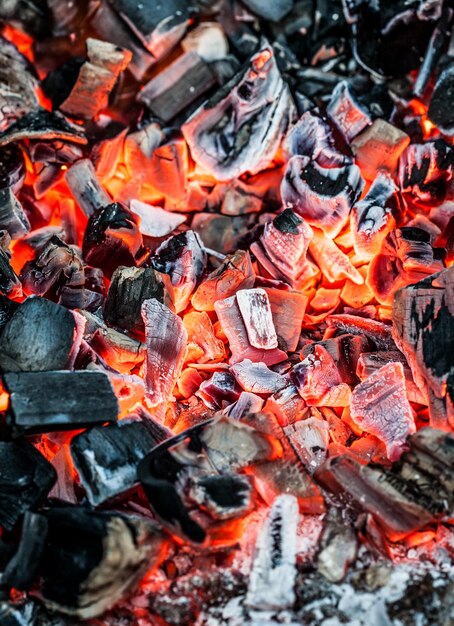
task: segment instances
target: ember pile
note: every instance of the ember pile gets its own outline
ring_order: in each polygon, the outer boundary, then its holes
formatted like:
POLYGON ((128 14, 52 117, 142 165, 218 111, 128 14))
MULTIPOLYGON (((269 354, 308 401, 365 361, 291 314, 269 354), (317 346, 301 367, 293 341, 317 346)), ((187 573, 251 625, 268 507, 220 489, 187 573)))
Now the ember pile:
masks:
POLYGON ((14 0, 0 3, 0 405, 0 622, 2 626, 188 626, 291 625, 446 626, 453 623, 454 521, 454 41, 451 36, 454 9, 444 0, 176 0, 158 3, 152 0, 14 0))

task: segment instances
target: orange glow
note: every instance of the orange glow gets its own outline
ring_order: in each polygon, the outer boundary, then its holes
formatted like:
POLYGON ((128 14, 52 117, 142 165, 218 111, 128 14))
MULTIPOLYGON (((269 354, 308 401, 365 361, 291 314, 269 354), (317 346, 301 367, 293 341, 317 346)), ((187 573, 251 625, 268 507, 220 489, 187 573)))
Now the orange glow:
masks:
POLYGON ((2 31, 3 37, 14 44, 23 55, 28 58, 29 62, 34 62, 33 45, 33 41, 32 37, 21 31, 9 25, 5 25, 2 31))

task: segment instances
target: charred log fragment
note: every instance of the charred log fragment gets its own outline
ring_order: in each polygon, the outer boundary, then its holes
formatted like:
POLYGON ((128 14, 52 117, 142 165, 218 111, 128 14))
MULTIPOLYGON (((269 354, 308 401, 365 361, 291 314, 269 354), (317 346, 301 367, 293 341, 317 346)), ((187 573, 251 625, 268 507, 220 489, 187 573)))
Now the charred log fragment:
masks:
POLYGON ((451 136, 454 134, 454 113, 449 105, 454 96, 454 67, 450 66, 443 71, 439 77, 435 86, 431 99, 428 111, 428 117, 440 130, 444 135, 451 136))
POLYGON ((83 131, 80 126, 69 121, 64 115, 57 111, 52 112, 42 108, 35 107, 32 111, 27 113, 19 118, 4 131, 0 133, 0 146, 6 146, 13 142, 25 140, 60 140, 78 144, 86 144, 87 140, 83 131))
POLYGON ((91 505, 97 506, 115 497, 128 492, 138 484, 137 469, 140 462, 156 443, 155 439, 148 430, 145 422, 123 420, 117 424, 112 424, 102 427, 94 427, 78 435, 72 439, 70 447, 74 463, 91 505))
POLYGON ((77 118, 91 119, 102 109, 106 108, 109 96, 116 82, 119 75, 127 66, 132 57, 131 52, 105 41, 89 38, 86 40, 87 52, 87 60, 80 66, 76 81, 68 97, 58 106, 64 113, 77 118))
POLYGON ((181 56, 163 71, 146 84, 138 96, 138 101, 145 104, 154 114, 166 122, 170 120, 186 108, 216 84, 216 78, 210 67, 196 52, 190 51, 181 56))
POLYGON ((398 176, 401 190, 410 193, 418 200, 422 202, 435 202, 443 200, 446 194, 448 181, 452 180, 454 153, 451 146, 442 139, 421 144, 410 144, 400 157, 398 176))
POLYGON ((214 97, 199 108, 181 128, 189 146, 194 160, 219 180, 229 180, 247 172, 256 173, 268 165, 274 157, 283 134, 294 114, 294 107, 288 87, 281 78, 272 48, 268 44, 262 45, 260 51, 251 58, 249 65, 245 72, 236 76, 220 90, 214 97), (260 145, 260 151, 256 146, 258 141, 260 145))
POLYGON ((347 165, 343 167, 325 168, 319 166, 317 162, 311 162, 308 157, 293 156, 289 161, 282 181, 281 192, 283 203, 287 206, 292 208, 310 224, 319 228, 328 236, 332 238, 337 236, 347 221, 352 207, 361 194, 364 184, 359 168, 355 165, 347 165))
POLYGON ((5 146, 0 149, 0 189, 11 188, 12 193, 17 193, 22 186, 26 173, 25 159, 21 148, 17 145, 13 143, 12 144, 5 146))
POLYGON ((72 360, 78 348, 78 343, 76 335, 76 324, 73 316, 67 309, 44 298, 31 297, 19 306, 4 327, 0 337, 0 366, 3 372, 62 370, 70 366, 72 360))
POLYGON ((53 467, 32 444, 20 440, 15 442, 0 442, 0 526, 6 530, 12 530, 25 512, 34 508, 44 501, 56 480, 56 473, 53 467))
POLYGON ((332 334, 343 333, 350 333, 354 335, 362 335, 366 337, 380 350, 396 350, 396 345, 393 339, 391 326, 379 321, 365 318, 356 315, 346 314, 331 315, 327 318, 328 336, 332 336, 332 334))
POLYGON ((397 541, 437 520, 452 515, 453 503, 453 436, 430 428, 424 428, 410 438, 410 451, 402 456, 401 460, 389 469, 373 465, 362 465, 348 456, 343 455, 329 459, 316 473, 316 479, 320 484, 345 502, 371 513, 386 536, 392 541, 397 541))
MULTIPOLYGON (((78 618, 87 619, 98 616, 118 601, 139 579, 151 562, 158 562, 162 539, 159 532, 151 521, 138 517, 106 512, 98 513, 82 507, 54 506, 34 515, 40 517, 41 528, 37 528, 38 523, 25 525, 19 549, 28 556, 28 562, 35 573, 34 582, 38 583, 40 595, 47 607, 78 618), (33 534, 44 529, 38 542, 33 534)), ((7 571, 9 580, 16 581, 19 572, 14 561, 7 571)))
POLYGON ((12 297, 22 296, 22 286, 17 275, 11 266, 10 262, 10 258, 6 252, 2 249, 0 249, 0 293, 12 297))
POLYGON ((66 181, 71 192, 74 198, 86 216, 90 219, 96 211, 102 207, 109 205, 111 200, 99 182, 92 162, 88 159, 81 159, 69 168, 66 174, 66 181))
POLYGON ((32 433, 41 433, 79 428, 93 424, 97 424, 116 420, 118 413, 118 403, 108 377, 103 372, 87 371, 48 371, 46 372, 25 372, 4 374, 3 381, 10 395, 10 403, 7 422, 15 436, 32 433))
POLYGON ((113 273, 106 300, 103 309, 104 320, 111 326, 117 326, 126 330, 144 332, 144 326, 141 311, 141 307, 145 300, 155 299, 162 303, 164 299, 164 289, 155 272, 152 268, 140 268, 118 267, 113 273))
POLYGON ((355 159, 356 164, 360 167, 362 175, 368 180, 373 180, 381 170, 393 175, 396 171, 400 156, 410 143, 410 137, 405 133, 396 127, 382 119, 376 119, 372 125, 360 134, 351 142, 351 146, 355 159))
POLYGON ((142 237, 139 230, 137 217, 125 206, 116 202, 99 208, 90 218, 85 231, 82 250, 84 258, 89 265, 101 268, 106 275, 110 278, 117 267, 122 266, 136 266, 136 260, 142 248, 142 237))

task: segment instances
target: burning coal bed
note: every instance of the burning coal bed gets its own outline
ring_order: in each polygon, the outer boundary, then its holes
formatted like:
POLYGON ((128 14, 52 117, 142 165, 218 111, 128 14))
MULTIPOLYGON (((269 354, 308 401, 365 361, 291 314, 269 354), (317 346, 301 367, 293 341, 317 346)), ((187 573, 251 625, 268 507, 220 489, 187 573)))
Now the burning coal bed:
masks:
POLYGON ((452 2, 440 0, 79 0, 7 0, 0 7, 0 626, 444 626, 454 624, 454 50, 452 2))

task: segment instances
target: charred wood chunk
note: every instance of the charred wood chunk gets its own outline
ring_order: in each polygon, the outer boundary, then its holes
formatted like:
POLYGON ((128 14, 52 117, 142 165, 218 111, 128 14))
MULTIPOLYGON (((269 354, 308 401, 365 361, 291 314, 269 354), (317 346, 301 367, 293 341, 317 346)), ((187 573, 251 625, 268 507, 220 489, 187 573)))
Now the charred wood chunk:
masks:
POLYGON ((73 344, 75 337, 76 325, 73 315, 65 308, 46 299, 32 297, 20 305, 4 327, 0 339, 0 366, 3 372, 62 370, 68 367, 72 356, 73 344))
POLYGON ((365 431, 374 435, 385 443, 388 458, 393 461, 399 458, 409 435, 415 432, 416 428, 412 409, 407 398, 403 364, 390 362, 383 366, 358 385, 353 390, 350 409, 352 420, 365 431))
POLYGON ((12 0, 11 2, 3 3, 0 9, 0 20, 7 22, 20 22, 22 28, 28 33, 39 39, 50 37, 52 29, 52 15, 47 3, 43 0, 12 0))
POLYGON ((30 223, 22 205, 13 192, 12 187, 7 187, 0 190, 0 228, 6 230, 8 232, 12 239, 18 239, 25 235, 30 231, 31 227, 30 223))
POLYGON ((158 117, 167 122, 177 115, 216 84, 216 78, 209 66, 196 52, 191 51, 182 55, 144 86, 143 90, 139 92, 138 101, 143 103, 158 117))
POLYGON ((294 5, 294 0, 279 0, 275 1, 271 0, 244 0, 243 4, 244 4, 252 11, 260 17, 266 20, 269 20, 273 22, 278 22, 284 18, 292 9, 294 5))
POLYGON ((248 251, 239 250, 233 254, 227 256, 220 266, 208 275, 198 287, 191 298, 191 303, 196 310, 203 311, 214 311, 214 303, 218 300, 234 295, 238 289, 243 289, 252 288, 255 280, 255 275, 252 266, 250 255, 248 251))
POLYGON ((395 227, 395 220, 392 213, 395 203, 395 195, 397 188, 390 175, 383 173, 379 173, 373 182, 366 196, 354 205, 350 217, 350 224, 353 237, 353 243, 356 254, 368 259, 372 258, 380 252, 383 241, 388 233, 395 227))
POLYGON ((13 297, 22 296, 22 287, 18 277, 17 276, 10 263, 10 259, 7 253, 2 249, 0 249, 0 293, 6 295, 13 297))
POLYGON ((449 104, 453 100, 454 94, 454 68, 452 65, 444 70, 439 77, 432 95, 428 111, 428 117, 440 130, 444 135, 451 136, 454 134, 454 112, 449 104))
POLYGON ((192 482, 189 495, 190 498, 210 514, 215 520, 223 520, 235 518, 244 515, 251 509, 252 503, 252 487, 250 477, 233 474, 226 474, 218 475, 214 474, 197 478, 192 482))
POLYGON ((87 263, 95 267, 99 267, 110 278, 117 267, 122 266, 136 266, 136 258, 142 247, 142 237, 139 230, 137 217, 125 206, 119 203, 113 203, 98 209, 90 218, 84 234, 83 245, 83 256, 87 263))
POLYGON ((447 191, 447 183, 452 177, 454 158, 454 152, 451 146, 441 139, 421 144, 410 144, 400 157, 398 177, 401 190, 410 193, 422 202, 436 202, 444 199, 447 191))
POLYGON ((89 219, 99 208, 109 205, 111 199, 102 187, 97 178, 93 163, 88 159, 83 159, 78 161, 68 169, 65 179, 74 198, 84 213, 89 219))
POLYGON ((393 340, 392 331, 392 327, 380 321, 364 318, 356 315, 346 314, 330 315, 327 319, 328 330, 338 333, 350 333, 356 335, 362 335, 368 338, 380 350, 396 350, 396 345, 393 340))
POLYGON ((44 95, 52 102, 52 107, 54 110, 59 108, 62 103, 68 98, 77 80, 81 68, 85 61, 83 57, 73 57, 55 69, 50 71, 42 81, 42 87, 44 95))
MULTIPOLYGON (((454 396, 450 382, 454 368, 454 312, 451 293, 452 293, 453 267, 413 285, 406 287, 396 292, 393 304, 393 333, 396 343, 405 355, 412 371, 415 382, 427 397, 430 388, 437 398, 444 399, 447 394, 452 402, 454 396)), ((445 428, 446 426, 446 407, 445 409, 445 428)))
POLYGON ((241 311, 236 295, 231 297, 216 301, 214 306, 222 328, 228 340, 231 353, 230 363, 236 363, 245 359, 249 359, 255 362, 263 361, 267 365, 272 365, 285 360, 288 356, 277 347, 277 337, 271 313, 270 303, 265 291, 261 289, 255 290, 241 290, 247 292, 253 292, 252 294, 243 298, 243 311, 241 311), (264 345, 275 345, 271 348, 256 347, 252 344, 250 338, 254 343, 264 345), (251 295, 255 303, 253 307, 249 306, 252 302, 251 295), (269 341, 266 335, 270 332, 269 341))
POLYGON ((230 370, 238 383, 244 391, 262 394, 269 394, 277 392, 286 386, 287 382, 285 378, 279 374, 271 370, 263 363, 254 363, 247 359, 243 361, 231 366, 230 370))
POLYGON ((213 372, 211 377, 200 384, 198 390, 195 395, 201 398, 205 405, 212 410, 221 409, 225 403, 231 404, 239 399, 241 391, 240 387, 232 373, 228 371, 213 372))
POLYGON ((94 427, 73 438, 70 445, 72 457, 82 483, 87 493, 88 500, 93 506, 97 506, 114 497, 129 491, 138 483, 137 468, 139 463, 151 449, 156 442, 143 423, 136 421, 124 421, 102 427, 94 427))
POLYGON ((20 276, 25 293, 44 296, 70 308, 84 308, 86 304, 84 291, 85 277, 84 265, 77 248, 69 246, 56 236, 52 236, 49 242, 34 260, 27 262, 22 269, 20 276))
POLYGON ((453 503, 453 484, 452 480, 454 463, 453 454, 454 446, 453 435, 427 428, 421 430, 426 440, 422 451, 418 441, 421 436, 418 432, 409 439, 410 451, 402 456, 401 460, 389 469, 372 465, 362 465, 345 454, 328 460, 316 473, 316 479, 325 488, 347 503, 372 514, 386 536, 392 541, 398 541, 430 523, 452 515, 453 503))
POLYGON ((117 326, 126 330, 144 332, 144 326, 141 314, 141 307, 145 300, 154 299, 163 302, 165 289, 152 268, 138 268, 118 267, 113 274, 103 310, 104 319, 110 326, 117 326))
POLYGON ((7 420, 15 436, 24 433, 41 433, 79 428, 93 424, 115 421, 118 414, 118 403, 107 375, 101 372, 80 370, 72 372, 65 371, 32 372, 10 373, 4 374, 3 381, 10 395, 10 406, 7 420))
POLYGON ((56 473, 54 468, 34 446, 24 441, 0 442, 0 525, 7 530, 12 530, 24 513, 42 503, 56 481, 56 473))
POLYGON ((289 157, 297 155, 306 156, 313 160, 317 161, 322 167, 339 167, 351 162, 351 158, 343 154, 338 150, 335 142, 334 135, 328 123, 314 112, 308 110, 302 116, 298 122, 290 128, 283 142, 283 148, 285 152, 289 157))
POLYGON ((161 273, 165 285, 171 297, 177 313, 183 311, 189 303, 191 296, 198 284, 206 267, 207 257, 202 241, 195 231, 190 230, 171 237, 161 244, 152 260, 153 268, 161 273))
POLYGON ((0 294, 0 333, 12 317, 20 305, 19 303, 4 296, 0 294))
POLYGON ((0 149, 0 189, 11 188, 13 193, 17 193, 22 186, 26 173, 25 161, 23 153, 20 147, 15 144, 11 144, 0 149))
POLYGON ((318 272, 316 267, 307 257, 308 248, 313 235, 313 230, 306 222, 290 209, 286 209, 272 221, 265 224, 263 232, 259 239, 251 245, 251 251, 257 258, 261 266, 274 278, 288 282, 293 289, 300 289, 312 279, 318 272))
POLYGON ((358 542, 355 530, 342 519, 342 513, 339 508, 332 507, 328 513, 324 520, 324 526, 320 542, 320 550, 317 556, 317 570, 330 582, 338 583, 342 581, 346 575, 349 566, 356 558, 358 546, 358 542))
POLYGON ((146 0, 140 4, 132 0, 109 0, 110 3, 126 23, 139 38, 147 49, 157 58, 163 56, 173 48, 183 36, 189 24, 190 17, 194 10, 191 4, 184 0, 169 0, 168 2, 156 4, 153 0, 146 0))
POLYGON ((236 76, 195 112, 183 126, 182 130, 195 161, 210 172, 217 180, 229 180, 247 172, 256 173, 268 165, 274 157, 283 134, 294 114, 294 106, 288 87, 283 81, 278 69, 272 48, 267 44, 262 45, 261 50, 252 57, 245 72, 236 76))
POLYGON ((171 234, 177 228, 186 221, 186 216, 168 211, 157 206, 155 206, 133 199, 130 203, 130 208, 132 212, 140 218, 140 231, 143 235, 151 237, 164 237, 171 234))
POLYGON ((378 119, 373 122, 371 126, 355 137, 351 144, 356 164, 360 167, 362 175, 368 180, 373 180, 380 171, 386 171, 393 176, 397 168, 399 159, 402 153, 410 143, 410 137, 405 133, 396 127, 382 119, 378 119))
POLYGON ((258 536, 246 600, 246 604, 253 609, 266 610, 278 610, 292 608, 296 598, 295 594, 297 539, 297 527, 299 518, 298 503, 296 497, 289 495, 281 495, 274 502, 258 536))
POLYGON ((60 106, 61 110, 70 116, 87 119, 91 119, 101 110, 107 107, 108 99, 120 73, 127 67, 132 55, 130 51, 119 47, 109 42, 88 38, 86 42, 87 48, 87 60, 81 66, 74 86, 69 95, 60 106))
POLYGON ((281 192, 283 203, 287 206, 292 208, 310 224, 318 227, 328 236, 332 238, 337 236, 347 221, 352 207, 361 194, 364 184, 359 168, 355 165, 347 165, 343 167, 327 168, 322 168, 315 162, 311 162, 308 157, 293 156, 288 163, 281 186, 281 192))
POLYGON ((147 348, 145 362, 144 376, 147 393, 147 402, 150 407, 157 408, 164 413, 167 403, 171 398, 172 391, 180 374, 187 351, 187 333, 181 319, 167 307, 155 299, 144 300, 142 307, 142 313, 145 329, 145 335, 147 348))
POLYGON ((357 285, 362 285, 364 282, 364 278, 351 262, 349 256, 341 251, 333 240, 324 234, 318 229, 314 228, 312 238, 309 244, 309 251, 313 258, 328 281, 332 283, 338 281, 346 279, 357 285))
POLYGON ((26 57, 19 52, 15 45, 4 38, 0 36, 0 131, 4 131, 19 118, 39 107, 36 93, 39 83, 38 78, 34 69, 26 57))
POLYGON ((360 104, 358 100, 353 93, 350 85, 345 81, 339 83, 334 89, 329 103, 327 107, 327 112, 332 121, 334 122, 348 142, 352 140, 372 122, 370 115, 366 107, 360 104))
POLYGON ((310 417, 310 418, 298 421, 284 428, 284 432, 288 439, 296 454, 311 475, 325 461, 328 453, 329 433, 330 428, 326 421, 317 417, 310 417))
MULTIPOLYGON (((34 568, 41 598, 47 607, 78 618, 87 619, 98 616, 111 607, 139 580, 145 569, 158 560, 162 539, 151 521, 138 517, 106 512, 98 513, 82 507, 56 506, 38 513, 47 527, 47 532, 41 534, 41 546, 33 537, 36 527, 28 524, 24 529, 19 550, 27 554, 27 547, 35 543, 35 554, 29 556, 34 568), (37 567, 30 557, 39 557, 37 567)), ((12 566, 7 572, 12 581, 17 575, 17 569, 12 566)))
POLYGON ((383 241, 380 253, 372 259, 368 269, 367 283, 380 303, 390 305, 397 289, 420 280, 426 275, 432 274, 443 269, 444 265, 441 259, 437 257, 437 251, 431 246, 429 233, 419 228, 413 227, 404 227, 390 232, 383 241))
POLYGON ((105 128, 95 128, 94 132, 96 141, 90 153, 90 157, 94 165, 98 176, 103 179, 108 179, 115 175, 115 171, 123 151, 124 141, 128 131, 127 126, 121 122, 113 121, 108 124, 105 128))
POLYGON ((83 131, 80 126, 69 121, 59 112, 51 112, 41 108, 35 108, 34 110, 22 116, 6 130, 0 134, 0 146, 5 146, 13 142, 21 141, 25 139, 32 140, 61 140, 79 144, 86 144, 87 140, 83 131))

